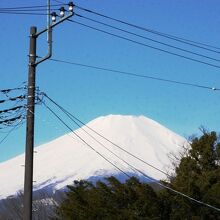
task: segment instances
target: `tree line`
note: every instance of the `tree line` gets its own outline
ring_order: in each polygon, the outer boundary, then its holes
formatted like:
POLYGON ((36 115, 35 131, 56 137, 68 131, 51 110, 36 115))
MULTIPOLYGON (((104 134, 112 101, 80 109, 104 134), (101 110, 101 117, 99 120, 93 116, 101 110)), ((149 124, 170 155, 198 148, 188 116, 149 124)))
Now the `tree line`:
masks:
MULTIPOLYGON (((129 178, 124 182, 120 182, 116 177, 108 177, 103 180, 98 181, 94 183, 84 180, 76 181, 71 185, 67 186, 66 192, 58 192, 54 195, 50 195, 42 194, 34 203, 35 212, 33 219, 74 220, 113 220, 170 220, 192 220, 220 220, 220 211, 195 202, 168 190, 149 183, 145 183, 134 177, 129 178), (45 201, 45 197, 51 198, 45 201)), ((161 181, 161 183, 169 187, 204 203, 215 207, 220 208, 220 140, 216 132, 208 132, 204 130, 202 136, 192 138, 190 142, 190 148, 185 148, 181 156, 175 164, 175 173, 166 181, 161 181)), ((20 195, 17 201, 13 199, 7 200, 1 203, 0 208, 0 219, 21 219, 23 207, 20 195), (6 211, 12 215, 10 209, 16 211, 16 218, 11 217, 7 217, 6 211), (4 207, 4 216, 2 213, 2 207, 4 207)))
MULTIPOLYGON (((155 190, 147 183, 140 182, 137 178, 133 177, 122 183, 114 177, 109 177, 104 180, 93 183, 83 180, 74 182, 74 184, 69 186, 64 200, 56 209, 56 217, 53 219, 76 219, 81 220, 104 219, 108 220, 113 219, 127 220, 162 219, 167 220, 172 219, 215 220, 220 219, 220 211, 211 208, 195 202, 179 195, 166 189, 161 189, 155 190)), ((220 208, 220 141, 216 132, 208 132, 203 129, 203 136, 192 138, 190 148, 186 148, 175 168, 175 174, 167 181, 162 183, 174 189, 204 203, 220 208)))

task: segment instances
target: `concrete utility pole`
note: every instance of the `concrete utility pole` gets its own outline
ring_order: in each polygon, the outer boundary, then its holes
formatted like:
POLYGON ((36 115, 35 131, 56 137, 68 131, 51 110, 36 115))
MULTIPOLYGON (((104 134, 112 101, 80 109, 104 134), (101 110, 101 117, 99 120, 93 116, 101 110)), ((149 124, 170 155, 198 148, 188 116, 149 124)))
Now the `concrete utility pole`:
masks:
POLYGON ((65 8, 63 7, 60 8, 60 20, 56 21, 57 14, 54 12, 50 15, 50 0, 48 0, 48 16, 47 27, 41 31, 37 32, 37 28, 34 26, 30 28, 30 37, 29 60, 28 84, 27 110, 26 133, 26 138, 25 161, 25 167, 24 190, 24 209, 23 220, 32 220, 32 203, 33 181, 33 163, 34 141, 34 124, 35 102, 35 94, 36 82, 35 78, 36 72, 36 66, 42 62, 48 59, 52 56, 52 28, 64 21, 68 19, 74 15, 73 10, 74 5, 71 1, 68 5, 69 7, 69 14, 65 16, 65 8), (46 56, 38 60, 37 59, 36 50, 37 38, 43 33, 47 32, 48 52, 46 56), (52 19, 52 24, 50 24, 50 19, 52 19))
POLYGON ((26 140, 25 161, 25 171, 24 192, 24 219, 27 220, 32 219, 32 199, 33 177, 33 157, 34 135, 34 123, 35 101, 35 80, 36 64, 35 66, 36 58, 36 38, 35 36, 37 29, 36 27, 31 27, 30 30, 30 38, 29 59, 29 64, 28 83, 28 87, 27 108, 27 112, 26 133, 26 140))

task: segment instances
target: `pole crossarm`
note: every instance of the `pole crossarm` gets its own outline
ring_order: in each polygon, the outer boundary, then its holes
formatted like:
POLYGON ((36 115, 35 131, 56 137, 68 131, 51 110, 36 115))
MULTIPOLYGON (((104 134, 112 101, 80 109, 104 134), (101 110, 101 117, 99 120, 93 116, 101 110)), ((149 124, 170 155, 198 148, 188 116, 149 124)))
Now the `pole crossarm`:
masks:
POLYGON ((70 12, 70 14, 62 18, 58 21, 51 24, 50 26, 43 29, 35 34, 34 33, 34 37, 36 37, 36 38, 42 34, 48 31, 48 54, 44 57, 40 59, 35 62, 35 65, 37 65, 41 63, 50 58, 51 58, 52 54, 52 29, 59 24, 70 18, 74 15, 74 12, 70 12))
MULTIPOLYGON (((50 27, 52 28, 56 26, 64 21, 68 19, 74 15, 74 12, 70 12, 70 14, 62 18, 58 21, 51 24, 50 27)), ((48 29, 48 27, 45 28, 41 30, 35 34, 33 35, 36 37, 37 37, 42 34, 46 32, 48 29)))

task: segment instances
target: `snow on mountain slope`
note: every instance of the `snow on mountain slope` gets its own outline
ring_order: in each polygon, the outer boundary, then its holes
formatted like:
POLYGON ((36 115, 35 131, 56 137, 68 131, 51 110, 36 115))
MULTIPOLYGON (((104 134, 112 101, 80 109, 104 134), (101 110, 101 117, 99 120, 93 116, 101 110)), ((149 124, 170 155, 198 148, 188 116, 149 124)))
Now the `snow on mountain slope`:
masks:
MULTIPOLYGON (((34 185, 35 190, 50 186, 54 189, 58 189, 62 188, 76 180, 93 178, 102 176, 113 175, 117 176, 121 173, 112 165, 106 161, 89 147, 81 140, 72 133, 69 133, 48 143, 35 148, 37 152, 34 156, 34 185)), ((180 150, 182 146, 187 144, 186 140, 158 123, 150 119, 143 116, 134 116, 108 115, 110 116, 100 117, 87 124, 90 127, 121 147, 152 165, 162 170, 171 164, 168 155, 170 152, 176 153, 180 150)), ((127 164, 121 161, 104 148, 103 145, 125 160, 148 175, 156 179, 164 179, 165 175, 133 158, 96 134, 84 126, 75 132, 81 137, 92 147, 103 155, 109 160, 118 166, 123 171, 133 174, 134 172, 127 164), (89 132, 93 137, 99 141, 98 143, 82 130, 89 132)), ((23 190, 24 174, 24 154, 0 164, 0 199, 14 194, 19 190, 23 190)))

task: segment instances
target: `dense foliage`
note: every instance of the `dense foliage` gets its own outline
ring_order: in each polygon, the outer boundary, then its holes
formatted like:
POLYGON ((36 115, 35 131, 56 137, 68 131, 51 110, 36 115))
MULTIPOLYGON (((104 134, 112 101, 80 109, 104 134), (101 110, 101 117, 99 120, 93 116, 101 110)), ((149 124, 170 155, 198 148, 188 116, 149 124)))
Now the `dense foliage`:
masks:
MULTIPOLYGON (((200 138, 194 138, 192 141, 191 147, 184 157, 181 160, 179 165, 176 169, 176 176, 171 181, 171 186, 176 189, 196 199, 220 208, 220 143, 215 132, 207 133, 209 132, 205 132, 200 138)), ((195 203, 183 198, 179 196, 172 196, 171 207, 171 217, 174 219, 220 219, 220 212, 216 212, 209 208, 195 203)))
POLYGON ((119 182, 116 178, 112 177, 108 177, 106 183, 99 181, 94 185, 88 182, 84 181, 75 181, 75 186, 68 186, 69 190, 67 194, 67 198, 62 204, 58 210, 59 215, 64 219, 68 220, 69 219, 92 219, 90 220, 99 219, 160 219, 158 215, 160 207, 159 204, 159 199, 157 195, 149 185, 140 183, 137 179, 133 177, 128 180, 124 184, 119 182))
MULTIPOLYGON (((164 189, 156 192, 147 184, 139 182, 136 178, 132 177, 124 183, 119 182, 116 178, 110 177, 104 181, 100 181, 95 184, 85 181, 75 181, 74 186, 68 186, 68 191, 64 200, 57 209, 57 213, 58 219, 75 219, 79 220, 84 219, 104 219, 109 220, 116 219, 147 219, 199 219, 220 219, 220 212, 180 196, 164 189)), ((194 138, 190 148, 182 157, 177 167, 175 176, 166 184, 175 189, 205 203, 207 203, 220 208, 220 143, 215 132, 205 132, 200 138, 194 138)))

